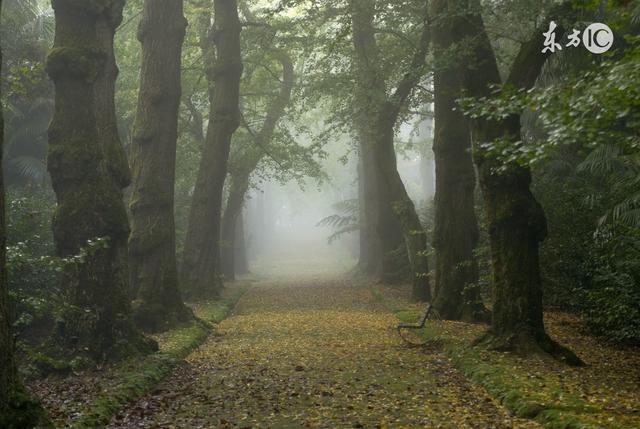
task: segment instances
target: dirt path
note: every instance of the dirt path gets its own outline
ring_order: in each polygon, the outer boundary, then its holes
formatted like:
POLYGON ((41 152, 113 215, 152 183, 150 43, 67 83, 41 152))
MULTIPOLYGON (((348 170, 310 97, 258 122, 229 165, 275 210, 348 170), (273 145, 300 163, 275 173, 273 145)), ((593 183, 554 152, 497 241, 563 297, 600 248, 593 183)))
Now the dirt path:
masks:
POLYGON ((258 283, 242 298, 234 314, 219 325, 218 332, 188 358, 188 364, 182 366, 155 391, 118 415, 109 427, 160 427, 164 428, 261 427, 286 428, 311 427, 339 428, 344 427, 403 427, 488 428, 537 427, 533 422, 512 418, 480 388, 472 384, 449 364, 446 358, 437 351, 404 347, 391 328, 398 321, 378 304, 368 289, 339 280, 309 280, 258 283))

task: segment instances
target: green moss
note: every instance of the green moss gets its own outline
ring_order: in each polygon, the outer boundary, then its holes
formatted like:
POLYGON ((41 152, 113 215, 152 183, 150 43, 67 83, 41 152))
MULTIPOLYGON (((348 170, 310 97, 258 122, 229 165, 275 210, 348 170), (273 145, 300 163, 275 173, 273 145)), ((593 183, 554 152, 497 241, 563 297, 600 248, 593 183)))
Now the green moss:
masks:
POLYGON ((73 77, 94 81, 102 67, 105 57, 104 52, 98 49, 87 47, 55 47, 49 52, 46 62, 46 68, 47 72, 53 79, 73 77))
POLYGON ((86 405, 81 418, 73 422, 72 427, 77 428, 90 428, 104 426, 121 407, 150 391, 161 381, 170 374, 174 367, 192 351, 205 341, 212 329, 213 324, 218 323, 226 317, 240 298, 250 287, 250 283, 242 283, 226 289, 222 299, 215 301, 194 303, 194 312, 198 318, 176 329, 160 334, 155 337, 159 345, 160 351, 141 359, 130 359, 113 368, 108 378, 118 381, 114 384, 105 388, 101 394, 86 405))

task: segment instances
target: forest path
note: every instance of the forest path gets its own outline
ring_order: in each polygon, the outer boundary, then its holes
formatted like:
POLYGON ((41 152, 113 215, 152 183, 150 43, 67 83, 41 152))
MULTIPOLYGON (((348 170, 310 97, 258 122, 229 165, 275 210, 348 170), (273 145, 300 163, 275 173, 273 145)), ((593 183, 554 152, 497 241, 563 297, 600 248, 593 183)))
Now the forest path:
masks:
POLYGON ((366 285, 353 283, 346 278, 308 277, 304 279, 261 282, 252 287, 239 302, 233 314, 219 325, 217 331, 153 392, 119 414, 109 427, 159 427, 163 428, 262 427, 285 428, 314 427, 402 427, 487 428, 538 427, 534 422, 510 417, 504 409, 493 401, 483 389, 473 384, 451 366, 439 351, 405 347, 392 328, 397 322, 394 316, 379 305, 366 285))

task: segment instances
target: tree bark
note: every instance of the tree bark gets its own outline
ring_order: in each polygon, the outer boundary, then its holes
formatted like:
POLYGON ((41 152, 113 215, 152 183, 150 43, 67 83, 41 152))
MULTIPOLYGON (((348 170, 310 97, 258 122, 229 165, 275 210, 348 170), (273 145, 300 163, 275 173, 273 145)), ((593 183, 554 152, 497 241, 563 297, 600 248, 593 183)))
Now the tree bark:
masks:
MULTIPOLYGON (((6 260, 6 233, 4 188, 2 167, 3 163, 4 123, 2 111, 2 106, 0 106, 0 427, 12 429, 40 426, 41 427, 51 427, 37 402, 31 400, 24 390, 18 376, 14 354, 14 339, 12 334, 10 318, 6 260)), ((0 47, 0 69, 2 64, 2 52, 0 47)), ((0 12, 2 9, 2 0, 0 0, 0 12)))
POLYGON ((206 141, 202 156, 190 212, 181 272, 184 288, 189 294, 197 296, 217 295, 222 286, 219 266, 221 213, 224 182, 226 177, 231 138, 239 124, 239 90, 242 68, 240 41, 241 24, 239 20, 236 0, 214 0, 214 8, 215 22, 210 34, 216 46, 216 58, 209 52, 206 59, 207 65, 206 73, 209 84, 210 112, 206 141))
POLYGON ((110 174, 116 185, 123 189, 131 184, 131 174, 126 153, 119 137, 116 114, 115 101, 115 85, 119 71, 116 63, 114 49, 114 41, 115 31, 122 21, 122 16, 125 0, 113 0, 108 3, 104 11, 99 15, 96 25, 96 29, 99 46, 104 54, 104 65, 95 82, 96 112, 96 120, 100 145, 104 154, 104 169, 110 174))
POLYGON ((451 50, 454 45, 453 30, 456 10, 449 10, 447 1, 439 0, 432 4, 434 23, 432 27, 432 38, 435 58, 447 58, 442 64, 437 64, 434 73, 434 102, 435 128, 433 149, 435 157, 436 175, 435 212, 433 243, 436 252, 435 285, 436 296, 434 304, 441 317, 447 319, 473 321, 485 319, 487 314, 481 299, 478 284, 478 264, 474 254, 479 235, 474 206, 475 173, 471 153, 471 133, 466 119, 456 104, 456 99, 461 97, 464 71, 463 59, 451 56, 451 50))
POLYGON ((358 177, 359 226, 359 256, 358 265, 360 272, 376 277, 381 278, 382 274, 383 259, 380 240, 375 226, 377 222, 377 208, 376 204, 377 198, 375 191, 375 176, 372 170, 373 164, 370 159, 369 148, 360 137, 358 153, 359 158, 357 167, 358 177))
MULTIPOLYGON (((521 140, 520 115, 515 114, 503 120, 480 118, 472 121, 473 141, 473 157, 478 170, 484 205, 488 223, 491 252, 493 296, 492 322, 489 331, 480 341, 495 349, 514 351, 523 354, 545 352, 574 365, 582 364, 581 360, 572 352, 553 341, 546 333, 543 321, 542 298, 539 259, 539 244, 545 238, 547 231, 544 211, 530 191, 531 176, 529 168, 515 163, 506 164, 482 151, 482 144, 500 139, 515 142, 521 140)), ((465 76, 465 86, 470 95, 477 97, 491 96, 493 85, 502 84, 495 55, 492 48, 481 16, 471 10, 456 30, 461 36, 475 41, 475 46, 471 49, 473 70, 468 69, 465 76)), ((506 84, 521 89, 528 89, 533 86, 547 57, 541 53, 542 33, 549 23, 548 18, 531 39, 522 46, 511 68, 506 84)), ((473 0, 473 10, 479 11, 479 3, 473 0)))
MULTIPOLYGON (((351 0, 349 4, 352 20, 353 41, 355 50, 356 82, 357 88, 356 98, 359 110, 356 114, 356 127, 362 130, 362 125, 358 126, 360 118, 366 118, 366 132, 364 141, 370 141, 374 167, 377 172, 377 192, 381 209, 377 215, 385 216, 384 207, 391 207, 401 226, 412 272, 412 295, 415 300, 429 300, 431 295, 428 277, 428 269, 426 232, 421 224, 413 203, 407 193, 397 169, 394 144, 394 128, 401 109, 421 75, 428 46, 428 30, 426 24, 408 70, 398 84, 394 93, 389 96, 386 92, 386 82, 378 65, 378 49, 375 39, 375 30, 373 26, 374 11, 371 2, 360 0, 351 0)), ((379 221, 377 225, 377 232, 384 244, 387 224, 379 221)))
POLYGON ((184 304, 178 286, 174 208, 174 194, 178 115, 181 93, 181 51, 187 23, 183 15, 183 0, 146 0, 138 32, 138 38, 142 45, 142 60, 140 78, 140 90, 132 142, 132 166, 134 177, 130 206, 132 217, 132 229, 129 245, 132 290, 135 291, 134 318, 139 327, 149 331, 162 331, 190 318, 192 314, 184 304))
POLYGON ((98 37, 97 27, 103 13, 111 9, 102 2, 83 2, 75 0, 52 0, 56 22, 55 44, 47 58, 46 69, 55 86, 55 112, 49 128, 49 144, 48 167, 57 201, 53 222, 53 233, 57 256, 64 257, 77 255, 89 240, 102 237, 107 239, 108 247, 91 250, 83 262, 67 268, 62 280, 73 307, 64 316, 65 343, 73 353, 85 354, 94 359, 113 359, 136 353, 150 352, 156 344, 141 335, 132 322, 128 291, 128 270, 125 261, 127 253, 126 248, 129 229, 126 210, 122 198, 121 186, 114 181, 103 146, 104 141, 98 136, 98 111, 96 104, 96 85, 103 73, 108 57, 98 37))

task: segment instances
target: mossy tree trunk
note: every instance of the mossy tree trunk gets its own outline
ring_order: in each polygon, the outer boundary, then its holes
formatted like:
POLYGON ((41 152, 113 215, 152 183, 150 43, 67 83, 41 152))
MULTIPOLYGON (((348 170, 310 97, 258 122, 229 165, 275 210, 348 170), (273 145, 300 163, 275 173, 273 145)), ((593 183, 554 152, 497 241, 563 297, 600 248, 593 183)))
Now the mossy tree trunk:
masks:
MULTIPOLYGON (((359 110, 356 114, 356 126, 361 118, 366 118, 366 140, 371 142, 371 152, 373 165, 378 175, 376 191, 381 205, 386 205, 392 209, 401 226, 412 272, 412 297, 417 300, 430 300, 430 292, 428 269, 426 232, 421 224, 413 203, 407 193, 397 169, 394 144, 394 130, 400 111, 419 79, 424 73, 423 68, 428 46, 429 31, 426 22, 417 48, 405 74, 395 87, 395 91, 389 96, 386 91, 387 82, 380 69, 378 61, 379 56, 375 38, 374 17, 374 3, 363 0, 351 0, 349 4, 352 21, 352 30, 355 53, 356 85, 356 98, 359 110)), ((378 234, 384 242, 383 235, 389 232, 384 229, 386 223, 378 222, 378 234)), ((382 209, 377 215, 385 215, 382 209)))
MULTIPOLYGON (((515 142, 521 140, 520 115, 515 114, 503 120, 491 120, 483 117, 472 121, 474 158, 478 171, 488 225, 491 251, 493 298, 492 321, 489 331, 480 341, 495 349, 513 351, 523 354, 546 352, 569 363, 578 365, 582 363, 574 353, 553 341, 546 333, 543 321, 542 296, 539 257, 539 245, 547 233, 545 213, 530 190, 531 176, 529 168, 515 163, 506 164, 494 157, 487 156, 481 145, 498 139, 515 142)), ((495 55, 492 48, 481 16, 470 11, 457 29, 462 36, 474 41, 471 62, 475 67, 467 69, 465 85, 470 95, 478 97, 491 96, 493 85, 502 84, 495 55)), ((535 32, 535 36, 521 46, 505 83, 509 86, 527 90, 533 86, 546 60, 546 54, 541 54, 542 33, 549 23, 548 18, 535 32)), ((564 13, 566 5, 561 5, 551 14, 564 13)), ((478 3, 474 2, 474 10, 480 10, 478 3)))
POLYGON ((137 324, 145 330, 154 331, 164 330, 191 317, 191 311, 184 305, 178 286, 174 208, 174 195, 178 113, 181 95, 181 52, 187 23, 183 15, 183 0, 146 0, 137 35, 142 45, 142 60, 140 78, 140 89, 132 142, 132 166, 134 178, 130 206, 132 217, 132 230, 129 242, 130 265, 132 290, 135 291, 134 318, 137 324))
MULTIPOLYGON (((4 136, 4 124, 1 105, 0 108, 0 427, 9 429, 35 427, 35 426, 46 427, 50 426, 45 417, 43 412, 38 404, 30 399, 24 391, 18 376, 14 354, 14 339, 12 335, 9 306, 6 259, 6 234, 4 188, 3 179, 2 163, 4 136)), ((2 63, 2 53, 0 47, 0 68, 2 63)), ((2 0, 0 0, 0 10, 2 10, 2 0)))
POLYGON ((434 103, 435 127, 433 147, 436 171, 435 214, 433 243, 436 253, 435 282, 435 296, 434 304, 442 318, 469 321, 485 319, 487 314, 481 299, 478 284, 478 264, 473 253, 479 238, 478 224, 474 208, 474 192, 476 180, 471 153, 471 132, 466 119, 459 108, 456 109, 456 99, 461 98, 465 64, 463 58, 452 55, 452 47, 455 48, 453 30, 456 17, 455 10, 448 8, 449 3, 445 0, 440 0, 432 3, 432 35, 434 57, 444 59, 437 63, 434 72, 434 103))
POLYGON ((295 80, 293 63, 290 57, 284 50, 274 50, 270 53, 282 65, 282 78, 279 93, 268 107, 266 116, 259 131, 255 133, 246 126, 251 136, 252 146, 245 151, 231 171, 231 184, 229 188, 229 194, 222 222, 222 266, 225 279, 235 279, 236 268, 234 260, 236 244, 237 223, 241 213, 249 183, 250 175, 257 167, 259 163, 266 154, 267 147, 271 140, 278 123, 290 102, 295 80))
POLYGON ((98 43, 104 55, 104 65, 97 77, 95 84, 96 118, 99 140, 104 156, 103 162, 106 171, 110 174, 116 185, 123 189, 131 184, 131 174, 126 153, 119 137, 115 105, 115 85, 119 71, 116 63, 114 49, 114 41, 115 31, 122 21, 122 14, 125 0, 114 0, 109 2, 98 18, 96 24, 98 43))
POLYGON ((232 136, 239 124, 240 115, 239 106, 239 89, 242 72, 242 64, 240 42, 241 25, 239 20, 237 2, 233 0, 214 0, 214 11, 215 21, 209 35, 216 47, 216 55, 214 59, 212 49, 205 50, 206 74, 209 85, 210 108, 208 129, 190 211, 181 271, 183 287, 190 295, 198 296, 217 295, 222 285, 220 269, 220 238, 222 201, 231 141, 232 136))
POLYGON ((73 354, 85 354, 94 359, 115 359, 126 355, 151 351, 156 343, 146 338, 134 327, 128 295, 128 270, 125 262, 129 226, 121 186, 114 179, 104 147, 105 140, 98 135, 98 117, 101 110, 96 108, 97 84, 104 75, 109 56, 99 38, 97 29, 105 13, 113 14, 109 2, 82 2, 75 0, 53 0, 52 4, 55 13, 56 27, 54 46, 47 58, 46 69, 55 86, 55 112, 49 128, 49 144, 48 167, 57 201, 53 222, 53 233, 57 256, 64 257, 79 254, 89 241, 98 238, 106 238, 108 247, 91 250, 84 261, 67 268, 62 280, 73 306, 64 314, 63 334, 66 345, 73 354))

